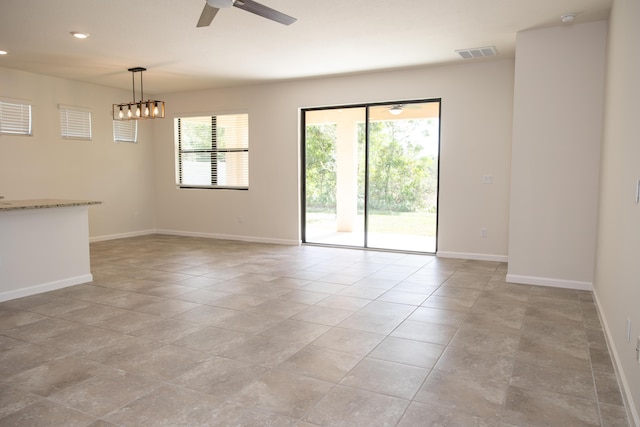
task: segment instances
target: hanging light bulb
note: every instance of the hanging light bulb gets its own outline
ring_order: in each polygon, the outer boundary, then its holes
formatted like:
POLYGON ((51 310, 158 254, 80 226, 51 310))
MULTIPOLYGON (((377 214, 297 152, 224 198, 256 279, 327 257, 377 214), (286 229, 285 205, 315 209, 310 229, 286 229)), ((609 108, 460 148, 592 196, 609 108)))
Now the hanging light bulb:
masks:
POLYGON ((148 100, 145 104, 144 116, 147 117, 149 116, 150 110, 150 103, 148 100))
POLYGON ((159 112, 158 107, 158 103, 156 100, 154 103, 154 108, 153 112, 154 116, 158 115, 159 112))
POLYGON ((141 103, 137 103, 139 104, 136 104, 136 113, 135 113, 137 117, 140 117, 141 113, 141 103))
POLYGON ((132 117, 132 106, 133 105, 129 104, 128 105, 127 117, 130 118, 132 117))
POLYGON ((122 110, 122 105, 119 106, 119 111, 118 115, 121 120, 124 116, 123 109, 122 110))

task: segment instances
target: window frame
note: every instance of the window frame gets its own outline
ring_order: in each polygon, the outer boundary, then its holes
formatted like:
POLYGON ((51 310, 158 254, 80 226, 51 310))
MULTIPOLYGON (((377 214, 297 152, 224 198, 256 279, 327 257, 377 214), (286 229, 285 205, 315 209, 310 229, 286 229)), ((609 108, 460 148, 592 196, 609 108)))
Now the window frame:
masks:
POLYGON ((138 142, 138 120, 113 120, 113 142, 118 143, 123 142, 137 144, 138 142), (133 129, 122 129, 126 126, 133 126, 133 129), (129 139, 128 136, 133 134, 133 139, 129 139))
POLYGON ((30 101, 17 99, 5 98, 0 98, 0 135, 15 136, 33 136, 33 107, 30 101), (2 116, 9 116, 8 119, 2 120, 2 116), (25 112, 26 109, 27 119, 24 118, 25 112))
POLYGON ((59 104, 60 134, 63 139, 72 140, 77 140, 92 141, 92 114, 90 109, 83 107, 72 106, 63 104, 59 104))
POLYGON ((246 190, 249 190, 249 114, 245 111, 229 112, 221 114, 203 114, 175 115, 174 120, 175 160, 176 186, 181 189, 246 190), (218 185, 218 175, 219 171, 217 165, 219 154, 223 155, 227 153, 246 153, 247 159, 247 168, 246 173, 243 177, 247 185, 218 185), (197 154, 199 153, 210 154, 211 185, 187 184, 183 183, 183 171, 182 154, 197 154), (241 128, 246 134, 246 146, 242 147, 228 147, 224 148, 218 146, 218 118, 224 116, 244 116, 246 127, 241 128), (211 148, 204 148, 182 149, 182 121, 189 119, 208 119, 211 127, 211 148))

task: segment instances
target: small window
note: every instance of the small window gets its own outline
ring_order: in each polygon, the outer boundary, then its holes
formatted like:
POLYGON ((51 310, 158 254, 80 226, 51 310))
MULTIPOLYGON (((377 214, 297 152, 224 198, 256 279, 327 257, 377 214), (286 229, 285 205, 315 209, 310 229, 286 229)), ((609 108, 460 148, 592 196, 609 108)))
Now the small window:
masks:
POLYGON ((63 138, 67 139, 92 140, 91 123, 91 112, 86 108, 61 105, 59 107, 60 114, 61 134, 63 138))
POLYGON ((175 118, 176 163, 176 181, 178 186, 182 188, 209 188, 248 189, 249 181, 249 151, 248 114, 224 114, 226 115, 175 118))
POLYGON ((32 112, 31 105, 19 102, 14 102, 0 101, 0 134, 19 135, 23 135, 32 136, 32 112))
POLYGON ((137 120, 120 121, 122 120, 113 120, 113 132, 114 142, 124 142, 137 143, 137 120))

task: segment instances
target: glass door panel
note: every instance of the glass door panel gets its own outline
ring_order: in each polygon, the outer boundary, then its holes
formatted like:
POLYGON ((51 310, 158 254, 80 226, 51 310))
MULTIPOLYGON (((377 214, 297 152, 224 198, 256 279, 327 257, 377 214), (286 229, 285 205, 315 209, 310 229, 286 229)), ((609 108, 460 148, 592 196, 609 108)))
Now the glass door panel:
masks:
POLYGON ((439 102, 379 105, 370 107, 369 116, 369 152, 367 214, 367 246, 373 248, 426 252, 436 252, 437 187, 439 140, 439 102))
POLYGON ((322 244, 354 246, 362 247, 364 243, 364 153, 365 143, 362 127, 365 122, 366 107, 354 107, 304 111, 305 153, 304 207, 305 219, 303 237, 305 242, 322 244))

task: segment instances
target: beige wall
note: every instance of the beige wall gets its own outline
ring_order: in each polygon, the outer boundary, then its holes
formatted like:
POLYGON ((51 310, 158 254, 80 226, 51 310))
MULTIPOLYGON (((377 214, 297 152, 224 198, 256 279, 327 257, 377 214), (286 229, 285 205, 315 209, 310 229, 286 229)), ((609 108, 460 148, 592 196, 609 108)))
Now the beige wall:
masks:
POLYGON ((513 139, 512 144, 508 280, 521 283, 592 289, 598 198, 598 178, 603 107, 606 40, 607 23, 602 21, 591 23, 525 31, 518 34, 515 67, 513 139))
POLYGON ((100 200, 102 205, 90 207, 90 235, 95 238, 139 233, 154 229, 153 198, 152 128, 150 123, 140 124, 138 144, 113 143, 111 105, 130 98, 130 92, 0 68, 0 97, 18 98, 30 101, 33 115, 33 137, 0 135, 0 194, 7 199, 55 198, 100 200), (58 103, 90 108, 92 113, 93 141, 64 140, 60 136, 58 103))
POLYGON ((637 22, 640 17, 640 3, 636 0, 615 0, 610 19, 604 126, 601 171, 601 181, 597 255, 594 290, 618 367, 623 373, 623 386, 633 402, 635 425, 640 427, 640 364, 637 359, 636 347, 640 334, 640 205, 635 202, 636 187, 640 174, 640 118, 638 104, 640 97, 640 61, 637 42, 640 38, 640 27, 637 22), (631 341, 627 342, 627 319, 631 320, 631 341))
POLYGON ((155 123, 156 207, 158 229, 171 232, 277 242, 296 243, 300 240, 299 221, 299 109, 304 107, 423 98, 442 98, 440 210, 439 250, 442 255, 506 260, 507 248, 509 176, 513 74, 513 60, 500 60, 411 70, 308 80, 266 85, 178 94, 166 96, 168 120, 155 123), (180 114, 233 112, 246 110, 250 116, 250 191, 178 190, 175 185, 173 117, 180 114), (495 184, 482 184, 482 176, 493 175, 495 184), (488 228, 488 238, 480 238, 481 227, 488 228))
POLYGON ((513 73, 513 60, 499 60, 401 71, 168 95, 161 97, 167 101, 167 119, 140 123, 139 144, 115 144, 112 140, 110 105, 129 98, 130 93, 98 86, 0 68, 1 96, 31 100, 33 105, 34 133, 32 137, 0 137, 0 194, 9 199, 39 198, 44 197, 94 199, 104 201, 103 205, 90 208, 90 236, 95 240, 160 231, 294 244, 299 242, 299 108, 313 106, 425 98, 442 98, 440 255, 507 260, 508 199, 513 73), (174 166, 173 116, 183 113, 222 113, 246 110, 250 115, 251 149, 250 191, 178 190, 175 185, 174 166), (94 140, 89 142, 63 140, 59 135, 57 104, 78 105, 92 109, 94 140), (494 185, 482 184, 482 175, 494 175, 494 185), (488 229, 488 238, 479 237, 482 226, 488 229))

